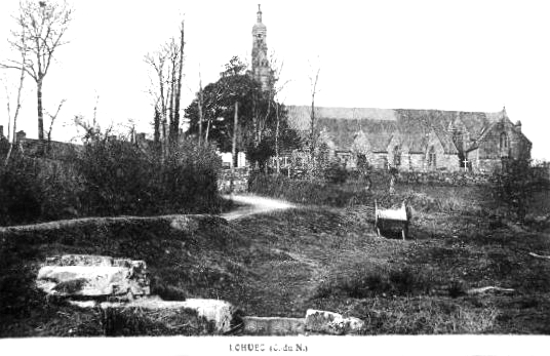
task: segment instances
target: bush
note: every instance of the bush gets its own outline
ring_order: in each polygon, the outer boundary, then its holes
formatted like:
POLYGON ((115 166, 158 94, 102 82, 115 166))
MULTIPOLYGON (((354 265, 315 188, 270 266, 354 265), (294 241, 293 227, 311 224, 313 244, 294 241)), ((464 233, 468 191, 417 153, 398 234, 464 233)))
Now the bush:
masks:
POLYGON ((90 141, 80 149, 65 153, 62 160, 43 157, 32 158, 15 151, 7 165, 0 165, 0 225, 14 225, 82 216, 151 215, 173 213, 218 213, 228 205, 219 196, 217 188, 217 175, 222 162, 211 147, 200 147, 193 142, 186 141, 179 144, 170 154, 163 158, 148 147, 142 147, 124 140, 109 140, 100 137, 90 141))
POLYGON ((493 203, 497 205, 497 209, 504 210, 504 214, 523 222, 528 210, 528 205, 534 192, 540 189, 540 183, 535 177, 534 171, 530 164, 530 160, 524 159, 508 159, 502 161, 502 168, 494 172, 490 179, 491 192, 493 199, 493 203))
POLYGON ((40 215, 41 208, 40 189, 33 167, 29 159, 21 157, 13 157, 7 166, 1 165, 0 170, 0 225, 8 225, 25 223, 31 221, 40 215))
POLYGON ((324 179, 329 182, 334 184, 338 184, 345 183, 348 177, 348 172, 344 166, 338 162, 330 162, 327 166, 323 171, 324 179))
POLYGON ((81 199, 85 204, 87 215, 115 215, 126 214, 143 215, 169 213, 214 212, 220 209, 221 202, 217 190, 217 172, 221 165, 218 157, 211 148, 202 148, 190 142, 182 143, 166 157, 162 158, 150 150, 146 150, 123 140, 99 140, 85 146, 84 150, 77 160, 77 167, 83 179, 83 189, 81 193, 81 199))

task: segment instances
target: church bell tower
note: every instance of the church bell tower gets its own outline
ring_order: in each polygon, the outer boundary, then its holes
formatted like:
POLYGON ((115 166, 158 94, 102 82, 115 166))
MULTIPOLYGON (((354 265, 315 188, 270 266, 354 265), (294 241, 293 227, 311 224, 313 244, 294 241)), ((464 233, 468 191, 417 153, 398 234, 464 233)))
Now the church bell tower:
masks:
POLYGON ((262 13, 260 4, 258 4, 257 21, 254 25, 252 31, 253 42, 252 49, 252 76, 262 84, 262 90, 268 90, 269 88, 271 76, 271 70, 268 59, 266 38, 267 32, 266 26, 262 22, 262 13))

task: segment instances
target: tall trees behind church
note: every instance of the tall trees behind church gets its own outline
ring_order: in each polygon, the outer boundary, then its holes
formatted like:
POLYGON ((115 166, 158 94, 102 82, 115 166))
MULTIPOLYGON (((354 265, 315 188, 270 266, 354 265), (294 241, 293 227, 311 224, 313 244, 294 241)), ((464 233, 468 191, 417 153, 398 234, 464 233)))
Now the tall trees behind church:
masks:
POLYGON ((19 29, 12 31, 12 37, 9 41, 12 47, 19 53, 26 52, 26 56, 19 59, 13 59, 1 64, 2 68, 11 68, 23 71, 36 82, 37 97, 38 137, 40 141, 44 141, 44 125, 43 84, 54 58, 54 55, 59 47, 66 43, 63 39, 72 19, 72 8, 65 2, 59 3, 51 1, 22 1, 19 7, 18 14, 15 18, 19 29))
POLYGON ((184 23, 183 19, 180 24, 178 38, 172 38, 156 51, 147 54, 144 60, 151 67, 153 76, 150 90, 154 103, 154 118, 153 122, 154 134, 154 144, 157 149, 158 153, 164 156, 177 144, 179 138, 181 99, 181 91, 183 75, 183 65, 185 41, 184 23))
POLYGON ((236 151, 245 151, 250 162, 257 162, 261 165, 274 153, 277 113, 280 120, 279 130, 281 134, 279 138, 279 144, 297 144, 297 135, 289 128, 284 119, 286 112, 282 106, 274 101, 274 89, 262 91, 262 85, 246 72, 247 65, 235 56, 226 65, 219 80, 204 87, 185 111, 185 115, 190 121, 189 136, 204 136, 204 142, 215 142, 221 152, 233 152, 233 142, 236 142, 236 151), (234 126, 236 117, 238 125, 234 126), (238 109, 238 116, 234 117, 238 109))

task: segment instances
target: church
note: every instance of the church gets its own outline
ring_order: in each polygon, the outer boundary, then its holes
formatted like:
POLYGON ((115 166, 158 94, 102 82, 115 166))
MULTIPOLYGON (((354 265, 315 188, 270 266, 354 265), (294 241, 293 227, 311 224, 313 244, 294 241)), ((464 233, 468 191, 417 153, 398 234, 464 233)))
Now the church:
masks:
MULTIPOLYGON (((360 163, 366 163, 372 167, 383 169, 391 166, 404 171, 450 171, 467 170, 479 173, 488 173, 501 165, 504 158, 530 158, 531 143, 523 133, 520 121, 513 123, 507 114, 505 108, 496 112, 475 112, 426 110, 359 108, 315 107, 317 147, 322 148, 329 158, 338 160, 345 164, 346 168, 354 168, 360 163)), ((262 22, 262 12, 258 5, 257 21, 253 28, 252 66, 251 75, 260 82, 265 91, 269 87, 272 74, 267 57, 267 28, 262 22)), ((309 134, 311 107, 307 106, 287 106, 289 126, 307 138, 309 134)), ((291 157, 283 157, 285 163, 289 158, 295 166, 301 155, 296 152, 291 157)))

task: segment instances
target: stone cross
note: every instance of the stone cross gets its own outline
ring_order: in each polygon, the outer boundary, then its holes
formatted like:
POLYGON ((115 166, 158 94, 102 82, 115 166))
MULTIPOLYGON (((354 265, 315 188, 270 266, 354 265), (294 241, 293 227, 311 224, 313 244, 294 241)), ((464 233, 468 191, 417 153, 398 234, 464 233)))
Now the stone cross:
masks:
POLYGON ((469 170, 468 169, 468 163, 470 163, 466 157, 462 162, 463 162, 465 171, 469 170))

